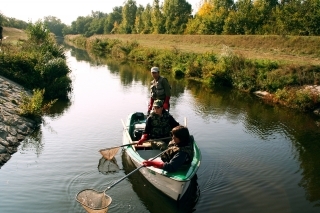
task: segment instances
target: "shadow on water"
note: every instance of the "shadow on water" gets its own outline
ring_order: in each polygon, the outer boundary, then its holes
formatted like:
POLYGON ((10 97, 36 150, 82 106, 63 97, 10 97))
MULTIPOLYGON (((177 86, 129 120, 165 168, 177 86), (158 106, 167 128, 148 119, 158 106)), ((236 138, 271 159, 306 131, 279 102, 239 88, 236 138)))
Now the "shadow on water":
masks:
MULTIPOLYGON (((140 172, 137 172, 128 177, 130 182, 132 183, 132 187, 140 199, 148 210, 153 213, 164 213, 162 212, 171 213, 169 212, 176 213, 190 213, 195 211, 195 206, 200 196, 200 192, 197 181, 197 175, 195 175, 191 181, 190 185, 182 199, 178 201, 175 201, 167 196, 157 189, 150 183, 146 180, 140 172)), ((127 154, 123 151, 122 158, 123 168, 126 175, 132 171, 136 168, 132 162, 127 154)))

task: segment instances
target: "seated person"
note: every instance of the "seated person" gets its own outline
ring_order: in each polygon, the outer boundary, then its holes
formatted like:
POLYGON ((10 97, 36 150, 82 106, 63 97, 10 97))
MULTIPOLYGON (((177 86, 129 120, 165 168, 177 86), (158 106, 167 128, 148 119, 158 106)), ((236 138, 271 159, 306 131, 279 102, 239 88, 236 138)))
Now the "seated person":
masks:
POLYGON ((192 160, 194 155, 193 142, 193 137, 190 136, 188 128, 183 126, 178 126, 172 129, 172 139, 173 139, 169 144, 167 149, 161 156, 161 160, 145 161, 142 163, 146 166, 154 166, 154 167, 162 169, 168 172, 173 172, 179 169, 182 165, 186 164, 190 164, 192 160))
POLYGON ((170 131, 175 127, 179 125, 179 123, 173 118, 171 114, 163 108, 163 102, 160 100, 155 100, 153 104, 153 110, 150 114, 146 120, 146 125, 144 130, 142 133, 141 139, 138 141, 138 145, 142 145, 144 141, 148 140, 149 139, 154 140, 154 142, 152 142, 152 147, 155 148, 162 150, 165 150, 169 141, 169 138, 166 142, 166 140, 162 141, 158 140, 158 142, 156 139, 170 137, 170 131))

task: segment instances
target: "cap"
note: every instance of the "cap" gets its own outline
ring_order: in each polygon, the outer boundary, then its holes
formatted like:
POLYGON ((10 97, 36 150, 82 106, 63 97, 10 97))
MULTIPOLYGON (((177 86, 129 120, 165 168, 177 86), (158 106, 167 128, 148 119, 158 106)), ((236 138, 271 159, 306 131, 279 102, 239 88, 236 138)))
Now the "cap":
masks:
POLYGON ((151 70, 151 72, 159 72, 159 68, 157 67, 152 67, 151 70))
POLYGON ((163 102, 160 100, 155 100, 153 104, 153 107, 156 107, 154 106, 158 107, 162 107, 163 106, 163 102))

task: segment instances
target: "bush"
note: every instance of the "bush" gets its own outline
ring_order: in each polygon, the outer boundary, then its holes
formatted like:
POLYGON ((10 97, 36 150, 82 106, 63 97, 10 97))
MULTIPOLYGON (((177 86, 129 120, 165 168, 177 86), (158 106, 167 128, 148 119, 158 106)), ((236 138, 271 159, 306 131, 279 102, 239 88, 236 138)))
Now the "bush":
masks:
POLYGON ((53 100, 46 104, 43 103, 43 97, 45 90, 35 89, 34 91, 33 89, 33 94, 30 98, 26 93, 22 93, 21 96, 22 98, 21 103, 19 106, 19 114, 25 116, 29 117, 38 118, 45 114, 57 100, 58 99, 53 100))

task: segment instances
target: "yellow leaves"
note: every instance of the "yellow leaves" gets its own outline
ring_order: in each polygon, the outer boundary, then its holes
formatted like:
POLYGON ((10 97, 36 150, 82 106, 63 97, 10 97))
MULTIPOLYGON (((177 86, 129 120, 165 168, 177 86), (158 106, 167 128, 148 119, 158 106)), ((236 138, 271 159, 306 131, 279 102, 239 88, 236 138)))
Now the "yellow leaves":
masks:
POLYGON ((210 14, 214 7, 214 5, 212 3, 208 2, 204 2, 200 8, 199 9, 197 13, 198 16, 204 16, 210 14))

